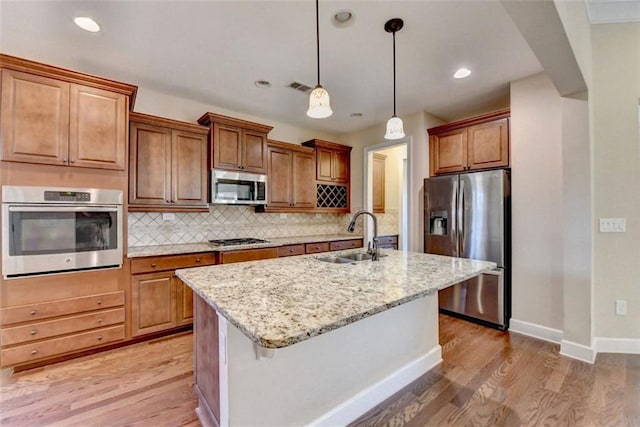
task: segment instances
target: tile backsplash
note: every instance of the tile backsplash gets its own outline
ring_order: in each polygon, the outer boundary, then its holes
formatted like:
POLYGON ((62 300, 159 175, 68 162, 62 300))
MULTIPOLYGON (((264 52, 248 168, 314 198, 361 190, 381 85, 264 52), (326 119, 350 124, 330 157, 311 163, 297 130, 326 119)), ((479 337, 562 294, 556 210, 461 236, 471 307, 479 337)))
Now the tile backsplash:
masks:
MULTIPOLYGON (((255 213, 252 206, 221 206, 210 206, 209 212, 199 213, 172 213, 173 219, 164 220, 162 213, 152 212, 132 212, 128 214, 128 246, 132 247, 156 245, 199 243, 214 239, 249 237, 266 239, 280 237, 345 234, 347 226, 351 218, 351 214, 255 213)), ((379 234, 398 234, 398 220, 397 211, 388 210, 385 214, 378 214, 379 234)), ((359 219, 355 234, 363 235, 363 219, 359 219)))

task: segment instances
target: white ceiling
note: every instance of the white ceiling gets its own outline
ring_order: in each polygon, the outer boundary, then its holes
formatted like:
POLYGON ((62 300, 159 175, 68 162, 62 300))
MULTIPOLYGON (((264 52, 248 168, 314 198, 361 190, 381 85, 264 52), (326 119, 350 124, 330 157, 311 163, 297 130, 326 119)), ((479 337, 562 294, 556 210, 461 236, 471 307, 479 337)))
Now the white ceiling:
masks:
POLYGON ((287 87, 294 80, 313 86, 316 82, 315 29, 315 4, 313 0, 283 1, 24 1, 0 0, 0 51, 10 54, 135 84, 141 87, 184 97, 248 114, 333 133, 349 132, 383 122, 392 114, 392 36, 384 31, 384 22, 398 16, 405 21, 404 27, 396 36, 397 58, 397 109, 400 116, 426 111, 445 120, 451 120, 508 105, 509 82, 542 71, 542 67, 499 1, 320 1, 321 81, 330 94, 334 115, 327 119, 317 120, 306 117, 307 95, 287 87), (80 15, 91 16, 101 24, 103 30, 95 35, 74 26, 72 18, 80 15), (351 26, 339 28, 330 23, 332 15, 343 8, 353 11, 355 18, 351 26), (463 65, 474 72, 468 79, 453 80, 452 73, 463 65), (272 88, 260 89, 253 84, 257 80, 269 80, 272 88), (351 118, 350 113, 364 113, 362 118, 351 118))

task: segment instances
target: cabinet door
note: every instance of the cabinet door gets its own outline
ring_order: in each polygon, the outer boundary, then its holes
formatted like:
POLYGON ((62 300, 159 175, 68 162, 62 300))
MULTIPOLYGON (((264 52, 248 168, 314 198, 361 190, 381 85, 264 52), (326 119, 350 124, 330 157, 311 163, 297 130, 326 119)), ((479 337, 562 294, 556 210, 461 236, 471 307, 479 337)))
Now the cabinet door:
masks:
POLYGON ((69 147, 69 164, 78 167, 124 170, 126 165, 127 131, 126 127, 128 103, 125 95, 90 87, 72 84, 70 90, 69 147))
POLYGON ((242 167, 243 171, 259 173, 267 173, 267 141, 266 134, 254 131, 246 130, 243 133, 242 160, 242 167))
POLYGON ((173 271, 132 276, 131 289, 131 314, 132 336, 136 336, 168 329, 177 326, 176 289, 176 282, 173 271))
POLYGON ((332 181, 343 183, 348 183, 349 177, 350 152, 344 151, 335 151, 332 155, 332 181))
POLYGON ((171 145, 172 172, 171 176, 172 188, 172 196, 171 201, 177 205, 190 206, 207 206, 207 136, 178 130, 172 130, 171 135, 172 142, 171 145))
POLYGON ((130 181, 129 204, 138 204, 171 205, 170 185, 171 171, 171 133, 170 129, 132 122, 130 132, 131 136, 130 147, 130 181))
POLYGON ((268 152, 269 169, 268 192, 268 206, 273 207, 291 207, 291 151, 275 147, 269 147, 268 152))
POLYGON ((332 173, 333 156, 334 152, 331 150, 321 148, 317 148, 316 151, 317 173, 317 180, 331 181, 333 176, 332 173))
POLYGON ((10 70, 2 70, 2 86, 0 123, 2 139, 2 160, 11 161, 63 165, 67 163, 68 155, 69 123, 69 84, 65 82, 10 70))
POLYGON ((430 136, 430 147, 431 175, 452 172, 457 172, 465 170, 467 165, 467 129, 463 128, 437 135, 430 136))
POLYGON ((374 153, 373 155, 372 174, 373 178, 372 187, 373 203, 372 207, 374 213, 384 213, 385 209, 385 156, 374 153))
POLYGON ((299 208, 314 208, 316 204, 316 186, 314 177, 315 163, 315 156, 311 153, 293 152, 292 161, 292 206, 299 208))
POLYGON ((479 169, 501 167, 509 166, 509 154, 508 119, 502 119, 469 127, 468 132, 468 163, 469 169, 479 169))
POLYGON ((240 128, 217 124, 213 125, 213 145, 212 150, 213 156, 212 163, 214 168, 218 168, 234 170, 238 170, 242 164, 241 153, 242 129, 240 128))
POLYGON ((183 281, 178 278, 175 278, 177 290, 177 325, 189 324, 193 322, 193 291, 189 286, 185 285, 183 281))

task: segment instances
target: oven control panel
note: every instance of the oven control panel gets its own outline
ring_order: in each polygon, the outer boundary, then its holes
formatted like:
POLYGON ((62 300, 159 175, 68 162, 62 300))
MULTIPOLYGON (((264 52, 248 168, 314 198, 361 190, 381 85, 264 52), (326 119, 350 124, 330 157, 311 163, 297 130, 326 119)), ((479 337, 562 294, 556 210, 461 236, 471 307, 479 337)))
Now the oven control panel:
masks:
POLYGON ((70 202, 91 202, 91 194, 88 192, 82 192, 60 191, 44 191, 44 200, 47 201, 70 202))

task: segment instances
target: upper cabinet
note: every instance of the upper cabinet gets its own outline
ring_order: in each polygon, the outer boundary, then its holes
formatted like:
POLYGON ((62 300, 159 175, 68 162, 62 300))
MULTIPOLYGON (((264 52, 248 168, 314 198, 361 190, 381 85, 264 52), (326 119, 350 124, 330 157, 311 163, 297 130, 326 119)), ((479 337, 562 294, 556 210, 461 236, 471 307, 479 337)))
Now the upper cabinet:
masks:
POLYGON ((373 179, 372 184, 372 208, 374 213, 385 213, 385 177, 386 155, 377 153, 373 153, 372 176, 373 179))
POLYGON ((509 167, 509 130, 510 110, 502 110, 497 112, 428 129, 430 153, 430 175, 434 175, 474 170, 509 167))
POLYGON ((314 149, 276 141, 268 141, 268 191, 267 206, 259 210, 270 211, 307 211, 316 207, 315 180, 316 159, 314 149))
POLYGON ((207 210, 207 127, 138 113, 130 113, 130 136, 129 211, 166 211, 207 210))
POLYGON ((350 154, 352 147, 317 139, 313 139, 302 143, 303 146, 311 147, 315 149, 316 162, 316 207, 318 211, 323 212, 349 213, 350 209, 350 154))
POLYGON ((127 114, 136 92, 137 87, 0 54, 2 69, 2 91, 0 107, 0 131, 2 135, 2 160, 20 162, 91 168, 125 170, 127 146, 127 114))
POLYGON ((226 170, 259 173, 266 174, 268 169, 267 160, 267 136, 273 127, 208 112, 198 119, 198 123, 209 127, 210 131, 211 151, 210 163, 213 168, 226 170))

